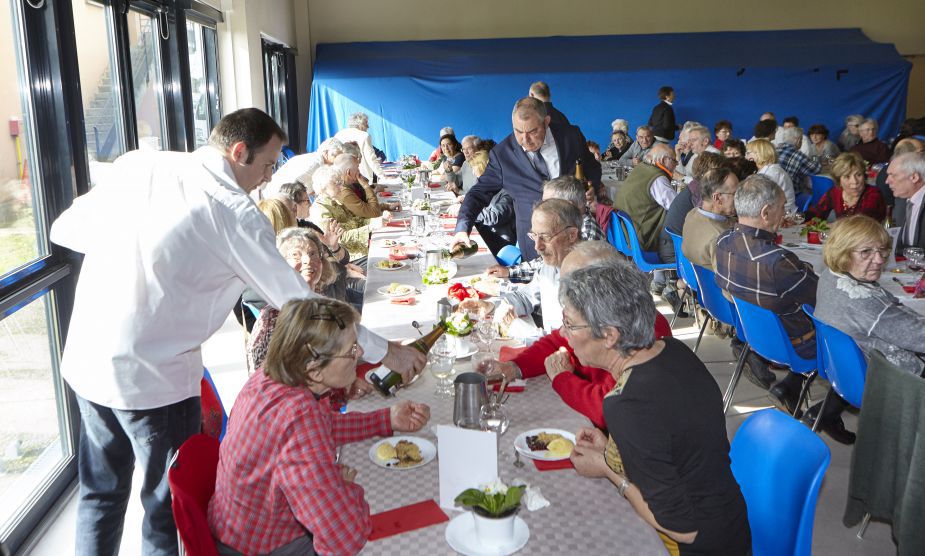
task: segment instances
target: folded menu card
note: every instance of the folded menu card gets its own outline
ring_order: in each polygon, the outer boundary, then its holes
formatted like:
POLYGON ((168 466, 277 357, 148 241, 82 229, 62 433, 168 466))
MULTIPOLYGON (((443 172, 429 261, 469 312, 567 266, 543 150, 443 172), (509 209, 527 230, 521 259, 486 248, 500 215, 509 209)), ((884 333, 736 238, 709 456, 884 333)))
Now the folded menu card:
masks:
POLYGON ((436 427, 437 434, 440 504, 441 508, 457 509, 454 499, 463 491, 469 488, 477 488, 483 484, 488 484, 498 477, 498 446, 495 432, 459 428, 454 426, 440 425, 436 427))
POLYGON ((448 517, 433 500, 426 500, 421 502, 382 512, 371 516, 372 529, 368 540, 372 541, 448 521, 448 517))

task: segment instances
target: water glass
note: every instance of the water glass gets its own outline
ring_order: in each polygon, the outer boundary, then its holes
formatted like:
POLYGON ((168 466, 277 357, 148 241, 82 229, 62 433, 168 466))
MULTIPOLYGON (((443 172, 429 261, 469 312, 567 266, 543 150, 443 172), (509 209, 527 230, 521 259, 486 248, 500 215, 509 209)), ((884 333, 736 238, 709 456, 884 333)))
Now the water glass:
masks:
POLYGON ((495 432, 500 443, 500 438, 508 428, 509 423, 509 419, 501 404, 497 402, 488 402, 481 407, 479 418, 479 423, 482 430, 495 432))
POLYGON ((490 346, 493 341, 497 338, 498 334, 497 328, 491 318, 485 318, 477 322, 476 327, 476 333, 480 341, 486 346, 490 346))
POLYGON ((436 397, 441 398, 448 398, 453 397, 453 383, 454 367, 456 359, 456 344, 444 335, 434 345, 431 349, 428 357, 431 374, 437 379, 437 386, 435 392, 436 397))

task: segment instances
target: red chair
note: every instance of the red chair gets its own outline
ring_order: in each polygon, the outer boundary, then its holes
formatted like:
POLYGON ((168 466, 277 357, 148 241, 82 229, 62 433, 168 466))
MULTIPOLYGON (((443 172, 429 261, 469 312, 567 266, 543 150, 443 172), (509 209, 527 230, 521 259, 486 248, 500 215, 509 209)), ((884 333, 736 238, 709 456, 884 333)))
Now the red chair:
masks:
POLYGON ((217 439, 206 434, 198 434, 191 437, 181 446, 168 471, 168 481, 172 496, 172 508, 180 542, 180 553, 192 556, 218 556, 216 543, 211 534, 208 522, 208 504, 214 492, 219 453, 219 443, 217 439))

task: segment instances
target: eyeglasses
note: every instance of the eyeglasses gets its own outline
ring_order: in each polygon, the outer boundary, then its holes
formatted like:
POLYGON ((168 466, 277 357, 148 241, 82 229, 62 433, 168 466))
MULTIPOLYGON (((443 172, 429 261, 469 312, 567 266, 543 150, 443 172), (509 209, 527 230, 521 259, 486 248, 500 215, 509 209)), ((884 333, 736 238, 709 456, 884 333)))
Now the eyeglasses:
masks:
POLYGON ((562 326, 570 332, 576 332, 574 331, 585 329, 590 327, 590 324, 579 325, 571 324, 567 320, 563 319, 562 326))
POLYGON ((549 235, 551 234, 540 233, 538 234, 532 231, 527 233, 528 238, 535 242, 541 240, 545 243, 549 242, 554 238, 559 235, 566 230, 570 228, 574 228, 574 226, 567 226, 556 233, 549 235))
POLYGON ((350 349, 347 353, 343 354, 334 355, 322 354, 322 357, 334 359, 335 358, 355 359, 358 357, 359 347, 357 342, 354 342, 350 349))
POLYGON ((854 250, 853 252, 859 255, 863 259, 868 259, 873 258, 874 254, 879 254, 881 258, 885 260, 889 257, 891 250, 884 248, 866 248, 862 249, 854 250))

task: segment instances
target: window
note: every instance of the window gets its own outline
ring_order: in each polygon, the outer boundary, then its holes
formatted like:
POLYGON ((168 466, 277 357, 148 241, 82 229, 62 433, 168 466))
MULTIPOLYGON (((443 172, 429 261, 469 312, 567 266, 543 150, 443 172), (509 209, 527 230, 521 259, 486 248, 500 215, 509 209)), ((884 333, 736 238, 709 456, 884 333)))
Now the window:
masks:
POLYGON ((281 127, 286 133, 289 138, 290 143, 296 142, 299 134, 298 129, 296 90, 295 51, 283 45, 263 40, 264 78, 267 112, 281 127))
POLYGON ((149 148, 160 150, 168 148, 165 105, 159 42, 160 32, 167 36, 168 30, 159 26, 159 18, 154 15, 131 8, 128 13, 127 22, 129 42, 129 53, 131 62, 138 142, 139 148, 149 148))
POLYGON ((190 81, 191 88, 195 139, 194 143, 197 148, 206 143, 212 128, 217 123, 221 116, 220 111, 218 87, 217 57, 215 48, 216 38, 216 30, 191 20, 187 20, 187 40, 189 55, 190 81))

